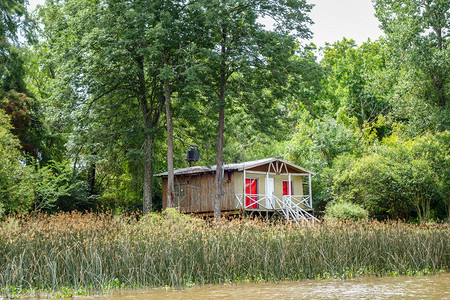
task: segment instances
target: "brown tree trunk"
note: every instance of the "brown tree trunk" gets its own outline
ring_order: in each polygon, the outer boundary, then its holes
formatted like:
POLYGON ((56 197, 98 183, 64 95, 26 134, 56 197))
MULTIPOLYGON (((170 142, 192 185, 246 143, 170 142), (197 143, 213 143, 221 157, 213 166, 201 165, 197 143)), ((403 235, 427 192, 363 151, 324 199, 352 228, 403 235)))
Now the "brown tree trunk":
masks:
POLYGON ((225 112, 226 98, 225 91, 226 93, 227 76, 226 71, 226 49, 227 29, 223 27, 222 33, 221 58, 222 56, 221 75, 220 81, 219 104, 218 136, 217 150, 216 167, 215 185, 216 193, 213 205, 214 211, 214 216, 216 221, 219 222, 221 218, 221 206, 224 194, 223 187, 223 149, 224 127, 225 112))
POLYGON ((171 98, 171 91, 170 84, 168 79, 164 79, 164 84, 165 104, 166 108, 167 130, 167 166, 168 170, 167 187, 167 207, 173 207, 174 203, 174 177, 173 154, 173 125, 172 121, 171 98))
MULTIPOLYGON (((95 163, 91 163, 88 170, 87 181, 89 189, 89 192, 90 196, 94 195, 97 193, 96 188, 96 165, 95 163)), ((96 156, 98 152, 94 151, 90 154, 93 156, 96 156)))
MULTIPOLYGON (((153 162, 154 133, 148 133, 145 141, 144 142, 144 150, 145 156, 144 167, 143 190, 143 213, 148 215, 152 210, 152 204, 153 162)), ((152 129, 157 126, 159 116, 159 112, 155 111, 152 118, 153 107, 149 107, 148 101, 147 88, 144 70, 144 60, 143 56, 137 56, 136 61, 138 68, 138 73, 137 73, 139 85, 139 92, 138 96, 145 125, 147 129, 152 129)))
POLYGON ((214 216, 216 221, 220 221, 221 217, 221 206, 224 193, 223 188, 223 175, 222 177, 223 169, 223 146, 224 124, 224 107, 221 105, 219 113, 218 136, 217 152, 216 167, 216 172, 215 183, 216 193, 214 201, 214 216))
POLYGON ((425 213, 425 217, 426 221, 429 221, 431 218, 431 207, 430 209, 431 199, 428 197, 426 197, 424 201, 425 201, 424 209, 425 213))
POLYGON ((145 160, 144 165, 144 169, 143 192, 143 213, 146 214, 150 213, 152 210, 152 195, 153 189, 152 191, 153 175, 153 139, 150 135, 144 143, 145 160))
POLYGON ((89 188, 89 193, 91 196, 96 194, 95 182, 96 180, 96 167, 95 163, 91 163, 88 170, 88 176, 87 180, 89 188))
POLYGON ((417 202, 415 203, 419 219, 419 222, 422 223, 422 215, 419 202, 417 202))

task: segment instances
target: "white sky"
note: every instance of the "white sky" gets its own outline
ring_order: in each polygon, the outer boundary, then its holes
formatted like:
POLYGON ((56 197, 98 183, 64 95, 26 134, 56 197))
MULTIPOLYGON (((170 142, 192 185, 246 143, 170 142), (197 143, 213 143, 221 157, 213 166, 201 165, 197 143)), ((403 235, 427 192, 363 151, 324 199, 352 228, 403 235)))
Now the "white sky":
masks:
POLYGON ((310 16, 315 24, 310 28, 314 35, 312 40, 317 46, 322 46, 327 42, 331 44, 345 37, 348 39, 354 39, 358 45, 364 42, 369 38, 373 41, 379 38, 383 33, 378 27, 380 23, 375 16, 375 12, 371 0, 308 0, 309 3, 316 4, 312 10, 310 16))
MULTIPOLYGON (((374 14, 375 12, 371 0, 306 0, 310 3, 315 4, 310 16, 315 24, 311 28, 314 35, 311 41, 318 46, 324 46, 325 42, 332 44, 336 41, 340 40, 344 37, 354 39, 358 45, 364 42, 369 38, 373 41, 382 35, 382 31, 378 28, 379 23, 374 14)), ((31 10, 35 8, 37 4, 43 4, 45 0, 29 0, 31 10)))

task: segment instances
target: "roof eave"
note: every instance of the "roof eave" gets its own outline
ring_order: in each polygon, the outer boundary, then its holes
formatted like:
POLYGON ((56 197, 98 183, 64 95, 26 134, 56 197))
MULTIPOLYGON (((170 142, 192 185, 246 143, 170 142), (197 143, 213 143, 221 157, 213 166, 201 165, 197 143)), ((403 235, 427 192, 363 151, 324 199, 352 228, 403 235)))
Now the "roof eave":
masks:
MULTIPOLYGON (((261 163, 253 165, 250 167, 248 168, 253 168, 258 167, 262 165, 269 164, 277 160, 286 164, 287 165, 300 170, 305 173, 313 175, 315 175, 317 174, 313 172, 301 167, 294 164, 286 161, 282 159, 272 158, 274 159, 271 159, 266 162, 261 163)), ((236 169, 239 171, 242 171, 247 168, 244 167, 236 169)))
MULTIPOLYGON (((267 161, 256 164, 250 166, 249 168, 253 168, 261 166, 267 164, 269 164, 279 159, 273 158, 267 161)), ((242 171, 245 169, 243 168, 248 169, 244 167, 243 167, 237 169, 238 171, 242 171)), ((244 165, 245 166, 245 162, 243 163, 244 165)))

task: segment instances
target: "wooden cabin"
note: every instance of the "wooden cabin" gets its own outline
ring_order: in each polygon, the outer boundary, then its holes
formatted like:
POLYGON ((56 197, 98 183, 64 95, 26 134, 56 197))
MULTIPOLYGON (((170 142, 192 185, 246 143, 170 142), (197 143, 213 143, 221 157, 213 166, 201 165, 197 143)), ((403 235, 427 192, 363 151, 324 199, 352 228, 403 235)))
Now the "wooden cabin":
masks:
MULTIPOLYGON (((276 158, 268 158, 259 160, 233 164, 225 164, 223 180, 224 196, 221 207, 222 212, 250 211, 267 212, 276 212, 290 220, 298 221, 299 219, 310 220, 316 219, 312 216, 312 201, 311 178, 314 173, 292 163, 276 158)), ((180 211, 186 213, 212 213, 215 194, 214 182, 216 166, 209 167, 201 166, 195 166, 174 170, 175 198, 175 206, 179 207, 180 211)), ((163 209, 167 208, 167 172, 155 175, 162 178, 163 209)))

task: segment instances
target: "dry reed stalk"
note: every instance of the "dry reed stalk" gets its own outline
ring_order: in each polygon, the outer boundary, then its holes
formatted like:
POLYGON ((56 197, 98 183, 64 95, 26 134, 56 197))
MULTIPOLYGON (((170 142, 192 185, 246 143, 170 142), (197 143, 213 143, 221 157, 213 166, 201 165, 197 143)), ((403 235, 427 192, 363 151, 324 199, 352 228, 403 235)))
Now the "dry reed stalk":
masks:
POLYGON ((85 290, 126 287, 179 286, 189 284, 215 283, 240 280, 293 280, 306 278, 349 277, 364 275, 417 274, 447 270, 449 265, 449 225, 435 226, 416 226, 399 222, 347 222, 324 224, 313 227, 306 227, 246 219, 211 224, 169 211, 144 217, 138 221, 136 216, 115 216, 111 214, 77 213, 64 213, 49 215, 20 216, 0 223, 0 287, 2 295, 7 295, 13 290, 40 290, 53 291, 68 287, 85 290))

